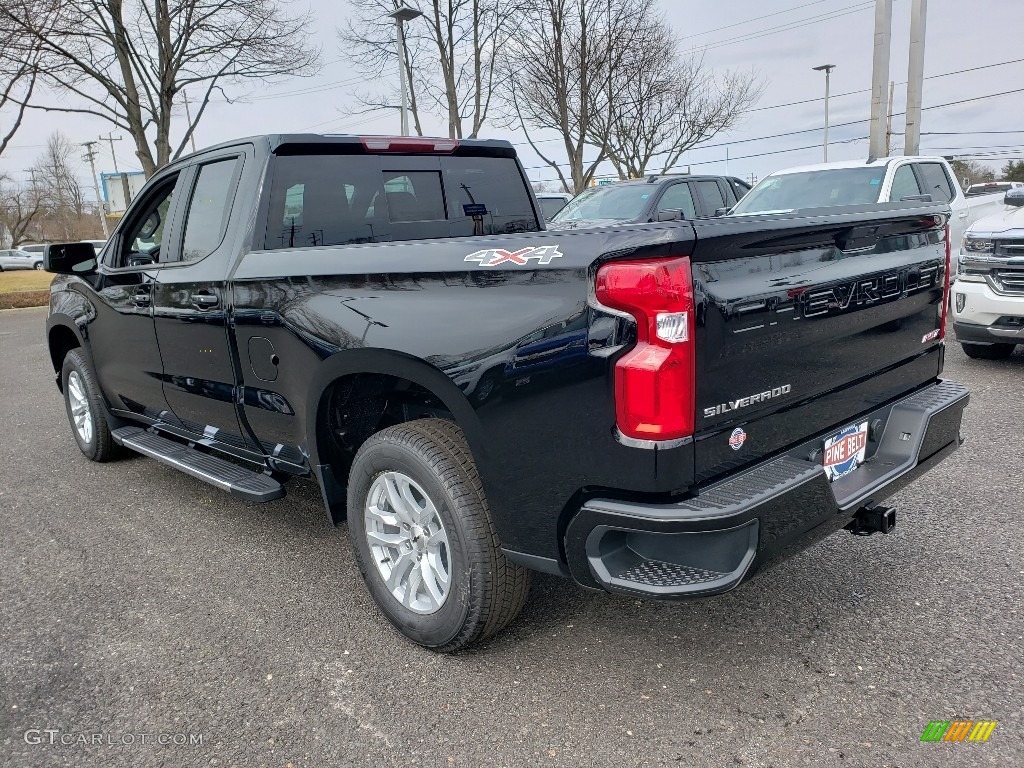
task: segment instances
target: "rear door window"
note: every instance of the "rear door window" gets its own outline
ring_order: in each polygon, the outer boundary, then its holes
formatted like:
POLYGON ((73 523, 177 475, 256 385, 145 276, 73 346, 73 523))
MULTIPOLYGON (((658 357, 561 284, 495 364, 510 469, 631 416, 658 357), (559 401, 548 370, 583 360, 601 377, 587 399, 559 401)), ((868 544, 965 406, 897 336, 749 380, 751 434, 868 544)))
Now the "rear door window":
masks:
POLYGON ((943 167, 937 163, 919 163, 918 168, 921 178, 921 186, 924 194, 930 194, 934 202, 950 202, 954 196, 950 181, 943 167))
POLYGON ((550 221, 555 215, 565 207, 566 201, 560 198, 537 198, 543 213, 546 220, 550 221))
POLYGON ((676 183, 669 187, 665 192, 659 204, 658 211, 681 210, 684 212, 684 218, 691 219, 696 218, 696 213, 693 198, 688 183, 676 183))
POLYGON ((920 195, 921 191, 916 177, 911 164, 906 164, 899 167, 895 173, 890 193, 889 200, 897 202, 905 198, 920 195))
POLYGON ((239 164, 238 157, 200 165, 189 206, 185 226, 182 253, 182 261, 195 261, 205 258, 219 246, 224 237, 233 198, 234 182, 239 164))
POLYGON ((726 202, 721 189, 716 181, 710 180, 696 181, 699 192, 703 200, 706 212, 706 215, 713 215, 716 210, 726 206, 726 202))

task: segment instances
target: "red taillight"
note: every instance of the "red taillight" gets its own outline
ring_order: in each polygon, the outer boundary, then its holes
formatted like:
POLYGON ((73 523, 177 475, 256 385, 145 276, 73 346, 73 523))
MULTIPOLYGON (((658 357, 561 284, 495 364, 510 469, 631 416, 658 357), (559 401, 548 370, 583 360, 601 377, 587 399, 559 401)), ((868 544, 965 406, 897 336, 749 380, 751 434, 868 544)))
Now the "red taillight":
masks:
POLYGON ((951 232, 948 223, 945 229, 945 272, 942 305, 940 318, 939 340, 945 339, 946 334, 947 316, 949 308, 950 296, 951 249, 951 232))
POLYGON ((458 139, 420 137, 401 137, 370 136, 361 138, 361 142, 366 151, 378 153, 403 153, 416 152, 446 154, 454 153, 459 147, 458 139))
POLYGON ((694 302, 689 257, 665 259, 611 262, 599 268, 596 279, 596 298, 602 305, 631 314, 637 321, 637 346, 619 359, 615 367, 616 420, 619 431, 627 437, 646 440, 670 440, 692 435, 694 430, 695 399, 693 321, 694 302))

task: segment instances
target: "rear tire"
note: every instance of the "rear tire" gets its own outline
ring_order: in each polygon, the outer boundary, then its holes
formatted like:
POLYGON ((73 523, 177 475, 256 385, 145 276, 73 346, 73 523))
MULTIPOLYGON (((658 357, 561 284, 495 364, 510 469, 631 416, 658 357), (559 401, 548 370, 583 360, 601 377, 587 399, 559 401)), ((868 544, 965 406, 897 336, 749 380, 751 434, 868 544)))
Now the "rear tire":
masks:
POLYGON ((529 592, 529 570, 508 560, 502 552, 475 464, 461 430, 453 423, 438 419, 424 419, 392 426, 375 434, 360 447, 351 467, 347 496, 349 528, 356 559, 371 596, 387 619, 412 642, 443 652, 454 652, 496 634, 519 615, 529 592))
POLYGON ((67 413, 74 437, 82 453, 92 461, 105 462, 116 458, 120 448, 113 440, 105 415, 105 410, 101 394, 90 366, 80 349, 72 349, 65 357, 62 368, 63 391, 67 413))
POLYGON ((1005 343, 981 344, 961 343, 964 352, 969 358, 978 359, 995 360, 1008 358, 1013 352, 1016 345, 1005 343))
POLYGON ((42 261, 39 262, 35 262, 33 266, 34 270, 42 270, 44 266, 42 261))

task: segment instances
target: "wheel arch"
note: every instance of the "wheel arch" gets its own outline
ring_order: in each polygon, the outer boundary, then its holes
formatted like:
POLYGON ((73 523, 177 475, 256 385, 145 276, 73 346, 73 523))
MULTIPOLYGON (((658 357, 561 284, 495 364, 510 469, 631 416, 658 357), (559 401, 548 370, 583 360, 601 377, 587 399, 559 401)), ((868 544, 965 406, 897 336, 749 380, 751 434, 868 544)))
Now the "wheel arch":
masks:
POLYGON ((399 351, 371 349, 345 350, 323 361, 314 374, 307 391, 305 419, 310 464, 321 488, 325 504, 335 525, 345 517, 348 464, 358 448, 371 434, 387 426, 428 416, 447 418, 459 426, 465 436, 482 478, 485 473, 486 453, 482 426, 472 405, 464 394, 446 374, 426 361, 399 351), (341 404, 350 405, 354 415, 351 420, 352 434, 339 438, 340 429, 333 411, 341 404), (348 437, 352 438, 343 446, 340 441, 348 437))
POLYGON ((80 330, 71 317, 66 315, 51 315, 47 322, 47 337, 48 349, 57 384, 59 390, 63 393, 63 384, 61 377, 63 362, 67 354, 73 349, 80 348, 91 364, 91 356, 80 330))

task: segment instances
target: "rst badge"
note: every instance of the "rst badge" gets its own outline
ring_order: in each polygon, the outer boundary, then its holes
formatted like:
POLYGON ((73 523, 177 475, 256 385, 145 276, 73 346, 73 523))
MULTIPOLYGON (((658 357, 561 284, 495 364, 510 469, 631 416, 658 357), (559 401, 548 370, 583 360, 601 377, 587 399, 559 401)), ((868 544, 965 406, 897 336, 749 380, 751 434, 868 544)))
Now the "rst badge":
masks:
POLYGON ((864 461, 866 453, 868 426, 868 422, 863 422, 859 424, 850 425, 824 441, 823 452, 823 465, 829 481, 833 481, 851 473, 864 461))
POLYGON ((545 265, 550 264, 552 260, 563 256, 556 244, 547 246, 528 247, 513 251, 502 249, 490 249, 477 251, 466 256, 464 260, 467 262, 474 261, 483 267, 492 267, 504 264, 525 265, 531 260, 536 260, 538 264, 545 265))

